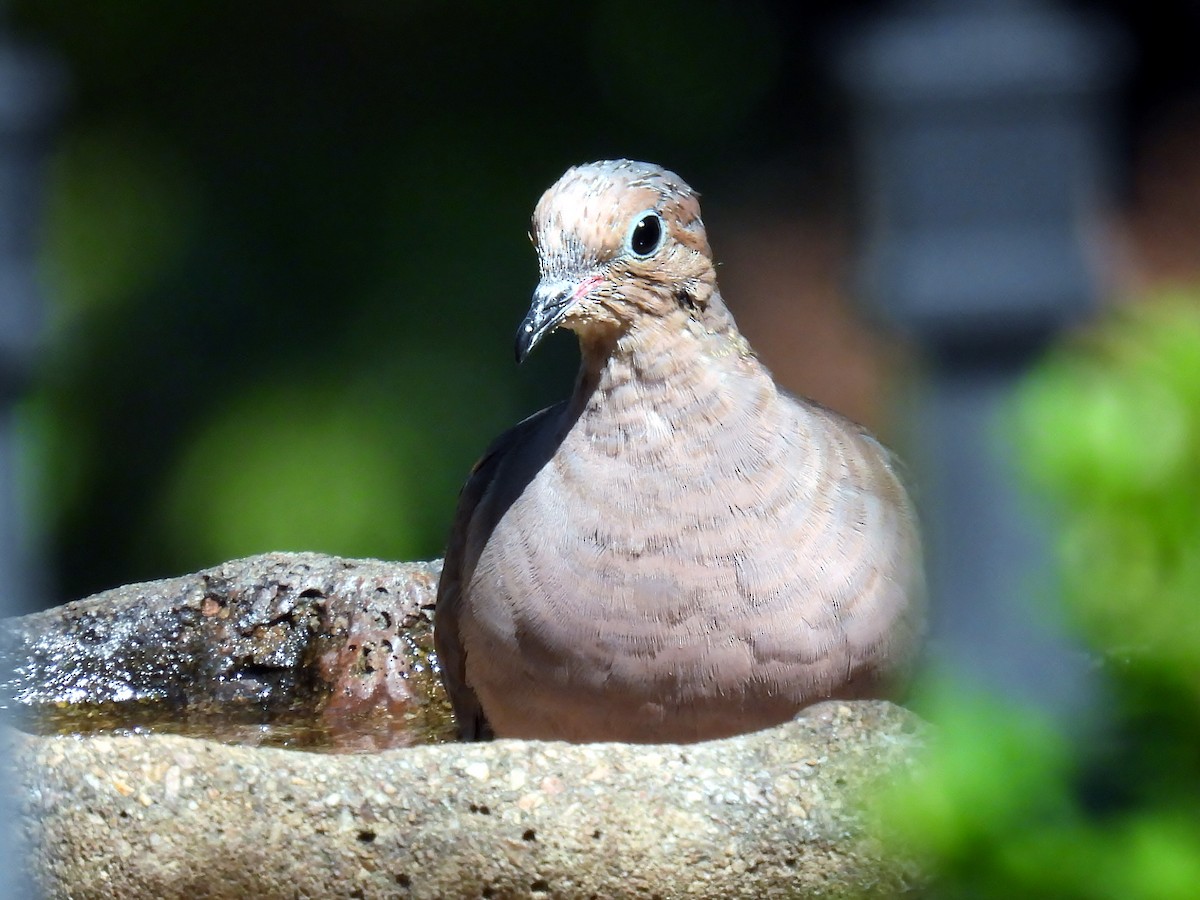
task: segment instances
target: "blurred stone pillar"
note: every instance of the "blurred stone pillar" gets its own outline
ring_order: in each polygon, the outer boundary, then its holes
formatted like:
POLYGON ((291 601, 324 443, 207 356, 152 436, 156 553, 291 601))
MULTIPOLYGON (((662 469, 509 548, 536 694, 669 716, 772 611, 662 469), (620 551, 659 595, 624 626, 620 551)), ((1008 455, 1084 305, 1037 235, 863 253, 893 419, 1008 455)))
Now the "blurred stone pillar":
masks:
POLYGON ((15 407, 25 391, 38 354, 44 311, 37 281, 36 261, 43 204, 44 170, 61 89, 61 71, 46 57, 11 41, 0 24, 0 608, 0 613, 29 610, 39 598, 42 577, 38 569, 38 556, 29 535, 25 504, 27 486, 19 483, 21 467, 15 424, 15 407))
POLYGON ((1108 92, 1119 69, 1114 35, 1073 12, 1036 2, 948 0, 899 4, 856 33, 839 61, 856 103, 861 204, 864 215, 863 293, 884 320, 917 341, 927 366, 911 411, 914 460, 931 566, 931 662, 951 674, 1058 711, 1077 707, 1085 692, 1085 665, 1055 621, 1055 591, 1051 576, 1052 531, 1016 478, 1014 449, 1004 435, 1002 413, 1015 385, 1052 339, 1094 309, 1089 239, 1103 204, 1112 142, 1106 126, 1108 92))
MULTIPOLYGON (((44 576, 37 570, 38 555, 30 537, 26 513, 27 487, 19 481, 30 473, 20 459, 15 424, 15 408, 28 385, 38 353, 44 313, 36 277, 36 261, 43 196, 43 174, 62 87, 62 71, 47 57, 13 41, 0 21, 0 616, 27 611, 36 604, 44 576)), ((17 821, 9 806, 7 760, 1 760, 0 783, 0 898, 22 898, 33 896, 20 861, 10 858, 13 841, 2 832, 17 821)))

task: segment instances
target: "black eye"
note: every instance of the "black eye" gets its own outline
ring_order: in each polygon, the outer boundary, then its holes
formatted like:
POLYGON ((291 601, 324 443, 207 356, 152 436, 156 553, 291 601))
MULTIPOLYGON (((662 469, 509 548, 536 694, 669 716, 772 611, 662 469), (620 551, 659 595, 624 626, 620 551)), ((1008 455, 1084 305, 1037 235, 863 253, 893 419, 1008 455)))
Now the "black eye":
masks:
POLYGON ((644 257, 652 255, 661 245, 664 231, 662 221, 658 214, 653 212, 648 212, 638 217, 631 229, 627 241, 628 246, 633 254, 644 257))

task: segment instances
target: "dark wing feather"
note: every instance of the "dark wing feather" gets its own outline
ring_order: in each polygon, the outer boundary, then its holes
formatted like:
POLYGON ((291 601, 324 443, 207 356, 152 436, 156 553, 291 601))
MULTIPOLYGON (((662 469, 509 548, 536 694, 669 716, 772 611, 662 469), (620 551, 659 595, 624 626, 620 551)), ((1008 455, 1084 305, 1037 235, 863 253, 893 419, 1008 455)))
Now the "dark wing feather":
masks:
POLYGON ((524 485, 520 480, 525 465, 511 465, 513 455, 519 455, 530 439, 555 413, 562 412, 563 403, 543 410, 527 418, 498 437, 474 466, 459 496, 438 588, 435 612, 434 639, 442 675, 454 712, 460 738, 467 740, 487 740, 493 736, 485 714, 466 676, 466 654, 459 631, 459 618, 463 602, 463 592, 470 583, 476 564, 490 534, 509 503, 524 485))

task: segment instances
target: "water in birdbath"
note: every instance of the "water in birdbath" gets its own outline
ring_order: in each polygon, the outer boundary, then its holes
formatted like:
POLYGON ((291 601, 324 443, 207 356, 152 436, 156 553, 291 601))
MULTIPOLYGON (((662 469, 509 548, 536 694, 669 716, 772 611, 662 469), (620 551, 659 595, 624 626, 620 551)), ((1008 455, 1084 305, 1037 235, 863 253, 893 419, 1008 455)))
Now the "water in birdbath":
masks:
POLYGON ((133 700, 124 702, 88 703, 59 703, 17 710, 11 722, 19 730, 38 735, 106 735, 171 734, 246 746, 261 746, 329 753, 368 753, 404 746, 454 740, 454 725, 447 709, 415 710, 400 714, 385 712, 330 722, 311 708, 277 709, 267 712, 260 708, 214 704, 211 708, 183 707, 168 700, 133 700))

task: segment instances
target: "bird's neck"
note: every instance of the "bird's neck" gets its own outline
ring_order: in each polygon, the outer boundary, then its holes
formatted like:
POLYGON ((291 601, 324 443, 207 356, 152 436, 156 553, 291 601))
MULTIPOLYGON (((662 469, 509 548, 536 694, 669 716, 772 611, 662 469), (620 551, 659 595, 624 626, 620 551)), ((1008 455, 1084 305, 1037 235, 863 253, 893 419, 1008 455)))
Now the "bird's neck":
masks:
POLYGON ((759 363, 722 303, 697 319, 681 308, 665 316, 645 319, 623 332, 581 336, 582 367, 571 405, 575 414, 587 418, 644 405, 668 415, 672 410, 700 406, 718 416, 723 406, 738 403, 748 395, 774 394, 774 384, 767 370, 759 363))

